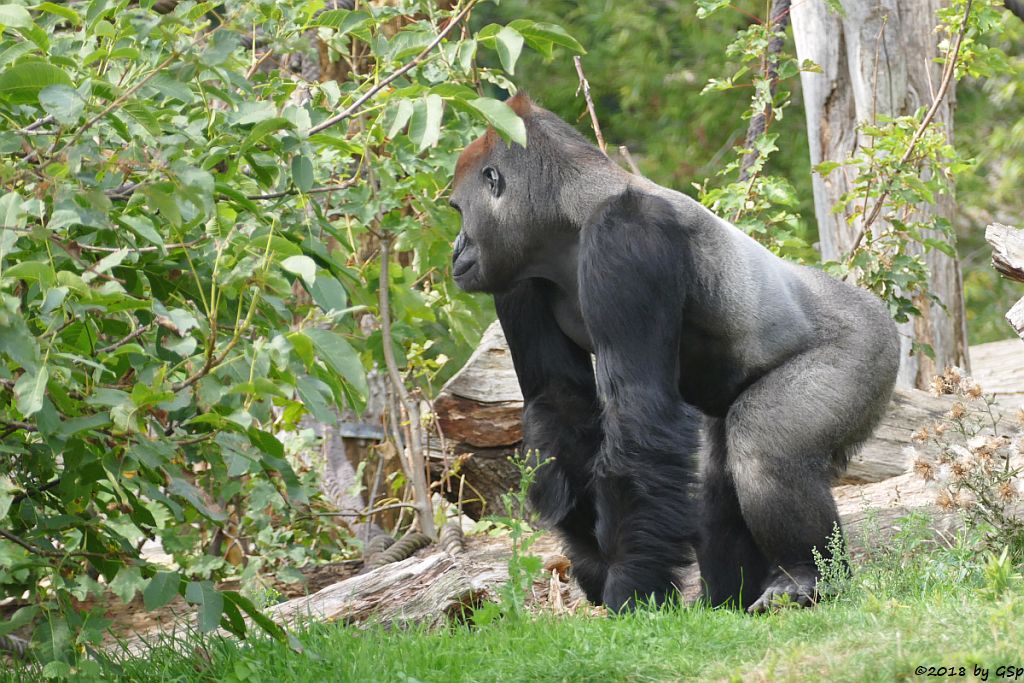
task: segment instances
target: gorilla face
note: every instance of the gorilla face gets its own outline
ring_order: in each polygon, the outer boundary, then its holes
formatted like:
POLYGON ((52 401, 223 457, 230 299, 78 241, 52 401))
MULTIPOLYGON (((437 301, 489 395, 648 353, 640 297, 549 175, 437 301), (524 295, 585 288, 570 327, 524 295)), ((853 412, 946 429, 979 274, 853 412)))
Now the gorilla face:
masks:
POLYGON ((462 228, 453 246, 452 275, 457 285, 465 291, 495 293, 508 289, 515 281, 519 272, 517 255, 522 253, 523 235, 517 236, 517 227, 501 218, 515 213, 508 208, 509 195, 503 161, 502 143, 490 132, 469 145, 460 157, 456 170, 455 183, 450 203, 462 216, 462 228))

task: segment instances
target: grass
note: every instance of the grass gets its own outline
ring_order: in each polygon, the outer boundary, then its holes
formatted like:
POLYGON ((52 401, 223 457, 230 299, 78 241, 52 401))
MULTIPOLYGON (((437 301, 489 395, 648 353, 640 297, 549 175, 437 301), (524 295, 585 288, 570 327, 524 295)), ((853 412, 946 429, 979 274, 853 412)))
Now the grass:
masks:
MULTIPOLYGON (((1008 566, 962 542, 946 548, 920 540, 895 542, 875 557, 859 563, 853 581, 840 596, 811 610, 788 610, 756 618, 728 610, 676 608, 612 618, 543 615, 497 620, 483 627, 454 626, 443 630, 354 628, 336 624, 316 625, 298 634, 305 651, 300 654, 270 640, 258 639, 243 643, 215 638, 190 638, 176 647, 157 647, 146 659, 123 657, 104 663, 97 675, 103 680, 136 681, 245 681, 283 683, 294 681, 394 681, 402 683, 472 681, 666 681, 690 680, 867 681, 937 680, 914 672, 919 667, 954 667, 956 680, 971 680, 976 669, 992 680, 1009 678, 998 666, 1024 666, 1024 580, 1008 566)), ((38 680, 38 671, 8 671, 0 674, 2 681, 38 680)))

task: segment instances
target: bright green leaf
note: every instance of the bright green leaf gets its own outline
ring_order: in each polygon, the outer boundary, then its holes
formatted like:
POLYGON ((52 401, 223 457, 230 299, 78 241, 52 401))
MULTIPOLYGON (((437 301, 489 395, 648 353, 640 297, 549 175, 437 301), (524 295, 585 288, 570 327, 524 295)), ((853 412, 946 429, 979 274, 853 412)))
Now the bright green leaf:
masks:
POLYGON ((505 138, 524 146, 527 144, 527 136, 524 122, 506 103, 490 98, 477 98, 468 103, 472 108, 481 113, 488 122, 505 138))

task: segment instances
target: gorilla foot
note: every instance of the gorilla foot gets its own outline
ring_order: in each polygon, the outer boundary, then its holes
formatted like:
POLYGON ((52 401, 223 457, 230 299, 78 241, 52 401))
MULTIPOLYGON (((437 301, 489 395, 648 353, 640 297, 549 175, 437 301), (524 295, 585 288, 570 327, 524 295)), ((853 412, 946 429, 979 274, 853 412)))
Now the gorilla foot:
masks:
POLYGON ((788 606, 810 607, 818 601, 819 595, 817 588, 818 575, 815 570, 803 567, 797 567, 788 569, 779 568, 771 576, 762 594, 748 609, 748 613, 762 613, 788 606))

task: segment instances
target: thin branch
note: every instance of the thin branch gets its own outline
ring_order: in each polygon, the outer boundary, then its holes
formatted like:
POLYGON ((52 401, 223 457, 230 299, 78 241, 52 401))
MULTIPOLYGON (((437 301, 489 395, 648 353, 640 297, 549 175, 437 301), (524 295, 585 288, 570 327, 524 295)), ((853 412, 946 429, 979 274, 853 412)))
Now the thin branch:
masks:
MULTIPOLYGON (((763 57, 763 72, 769 84, 769 96, 774 99, 779 82, 778 65, 778 56, 784 47, 786 30, 790 20, 790 10, 791 0, 773 0, 770 13, 769 26, 774 32, 763 57)), ((772 103, 770 100, 761 111, 756 112, 750 121, 744 146, 749 151, 742 157, 739 177, 740 181, 749 180, 752 173, 752 168, 760 155, 755 148, 756 139, 767 130, 769 114, 772 110, 772 103)))
POLYGON ((255 312, 258 299, 258 291, 254 295, 245 319, 242 323, 237 325, 231 338, 220 354, 215 358, 213 354, 213 349, 216 343, 214 339, 206 356, 206 360, 201 368, 183 381, 173 384, 171 388, 174 392, 190 387, 222 364, 230 353, 240 340, 243 333, 248 327, 255 312))
POLYGON ((631 154, 627 146, 621 144, 618 148, 619 153, 625 160, 634 174, 639 176, 643 175, 631 154))
POLYGON ((312 127, 309 131, 310 136, 333 126, 350 117, 365 103, 393 82, 423 62, 430 54, 470 12, 478 0, 470 0, 466 7, 450 21, 434 40, 430 43, 414 58, 382 80, 338 114, 312 127))
POLYGON ((591 95, 590 85, 583 70, 580 56, 576 55, 573 60, 579 80, 579 85, 576 92, 577 97, 582 89, 590 117, 595 136, 601 150, 607 157, 607 146, 604 139, 591 95))
POLYGON ((294 188, 277 192, 265 194, 247 196, 247 199, 255 201, 275 199, 287 196, 291 196, 301 194, 314 194, 325 193, 347 189, 360 180, 357 176, 349 179, 337 185, 313 188, 303 191, 294 188))
MULTIPOLYGON (((174 52, 148 75, 123 93, 106 107, 90 119, 80 128, 76 132, 64 146, 64 148, 70 147, 89 129, 97 122, 121 105, 154 78, 162 73, 166 67, 181 56, 178 52, 174 52)), ((22 161, 29 162, 32 156, 38 156, 36 149, 22 161)), ((53 147, 47 152, 48 156, 55 151, 53 147)))
POLYGON ((27 422, 21 421, 14 421, 0 420, 0 424, 6 429, 8 434, 17 431, 36 432, 38 431, 37 427, 27 422))
POLYGON ((390 235, 386 234, 381 237, 380 246, 379 313, 382 327, 382 346, 389 379, 405 412, 409 472, 405 473, 412 484, 418 523, 421 531, 430 538, 436 538, 432 509, 426 475, 426 459, 423 451, 419 413, 415 400, 410 397, 399 372, 394 352, 391 331, 389 292, 389 283, 390 235))
MULTIPOLYGON (((956 69, 956 64, 963 39, 967 30, 967 24, 972 8, 973 0, 968 0, 955 43, 947 53, 947 58, 941 83, 931 106, 925 115, 921 123, 914 133, 905 152, 898 162, 897 167, 901 167, 909 160, 928 127, 934 118, 947 93, 952 82, 956 69)), ((871 226, 880 214, 891 188, 891 179, 885 187, 867 218, 862 224, 858 233, 850 249, 851 254, 857 250, 871 226)))
POLYGON ((152 327, 153 323, 151 322, 138 328, 122 339, 109 345, 96 350, 96 354, 102 354, 109 353, 133 341, 147 332, 152 327))
POLYGON ((124 250, 129 253, 149 253, 159 251, 165 249, 187 249, 207 241, 210 238, 204 237, 188 242, 166 244, 141 247, 107 247, 83 244, 76 242, 73 243, 80 249, 87 252, 110 253, 124 250))

